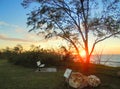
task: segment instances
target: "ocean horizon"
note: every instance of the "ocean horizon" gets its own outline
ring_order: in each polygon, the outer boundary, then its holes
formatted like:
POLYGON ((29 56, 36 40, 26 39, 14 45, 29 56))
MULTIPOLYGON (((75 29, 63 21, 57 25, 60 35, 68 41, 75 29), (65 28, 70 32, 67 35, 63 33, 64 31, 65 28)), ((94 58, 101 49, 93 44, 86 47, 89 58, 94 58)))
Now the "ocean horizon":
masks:
POLYGON ((91 56, 91 62, 97 64, 102 64, 107 66, 116 67, 120 67, 120 54, 104 54, 100 55, 95 55, 91 56))

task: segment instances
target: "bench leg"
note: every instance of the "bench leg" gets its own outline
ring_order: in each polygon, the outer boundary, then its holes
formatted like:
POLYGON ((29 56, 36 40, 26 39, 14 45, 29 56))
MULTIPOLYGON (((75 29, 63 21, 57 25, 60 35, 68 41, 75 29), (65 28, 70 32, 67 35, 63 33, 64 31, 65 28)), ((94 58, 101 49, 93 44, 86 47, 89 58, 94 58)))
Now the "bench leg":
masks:
POLYGON ((41 71, 40 68, 39 66, 39 71, 41 71))

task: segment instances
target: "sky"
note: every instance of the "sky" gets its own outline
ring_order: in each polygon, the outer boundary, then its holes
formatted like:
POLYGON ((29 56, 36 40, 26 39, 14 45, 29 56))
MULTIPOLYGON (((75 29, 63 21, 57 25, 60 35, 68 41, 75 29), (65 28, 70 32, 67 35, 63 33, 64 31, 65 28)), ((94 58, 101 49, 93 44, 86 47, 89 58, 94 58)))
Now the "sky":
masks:
POLYGON ((47 47, 54 47, 54 45, 59 46, 61 45, 61 42, 59 42, 56 40, 52 41, 52 45, 49 40, 43 40, 45 39, 41 36, 37 36, 34 32, 29 33, 29 28, 28 28, 26 23, 27 21, 27 16, 26 14, 30 12, 30 9, 24 9, 22 5, 21 6, 22 0, 0 0, 0 49, 8 47, 13 47, 17 45, 18 44, 20 44, 24 47, 23 48, 27 49, 28 48, 32 45, 36 45, 37 46, 42 45, 43 48, 45 48, 47 43, 47 47), (54 43, 58 43, 58 45, 57 45, 54 43))
MULTIPOLYGON (((23 48, 27 49, 31 46, 29 45, 36 45, 36 46, 40 45, 44 48, 53 48, 58 47, 64 43, 62 40, 56 40, 54 37, 51 42, 51 40, 43 40, 45 39, 41 36, 37 36, 34 32, 29 33, 29 28, 28 28, 26 23, 27 19, 27 13, 30 12, 30 9, 24 9, 21 4, 22 0, 0 0, 0 49, 2 49, 8 47, 13 47, 19 44, 23 46, 23 48)), ((103 50, 103 53, 118 54, 120 54, 120 39, 115 38, 111 38, 111 39, 106 40, 102 42, 98 45, 96 46, 96 50, 101 51, 103 50)))

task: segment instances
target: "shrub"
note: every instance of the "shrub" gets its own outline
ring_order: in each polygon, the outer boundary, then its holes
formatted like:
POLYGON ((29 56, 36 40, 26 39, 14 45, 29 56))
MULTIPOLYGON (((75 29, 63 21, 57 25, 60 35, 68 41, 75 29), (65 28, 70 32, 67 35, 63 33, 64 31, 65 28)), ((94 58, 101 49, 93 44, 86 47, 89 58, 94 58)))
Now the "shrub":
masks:
POLYGON ((3 57, 3 59, 9 59, 7 60, 13 64, 18 65, 19 65, 27 67, 31 67, 32 68, 37 67, 37 66, 36 62, 40 60, 41 62, 42 63, 43 63, 47 66, 45 67, 52 66, 57 66, 55 67, 64 66, 69 66, 68 63, 69 65, 71 61, 69 60, 69 56, 67 56, 69 55, 65 56, 65 60, 61 60, 61 55, 54 52, 54 51, 40 49, 36 48, 38 49, 29 50, 29 51, 20 52, 13 50, 6 50, 0 53, 0 57, 3 57))
POLYGON ((16 65, 20 65, 28 67, 36 67, 36 62, 39 61, 39 60, 47 66, 55 66, 60 65, 60 55, 53 53, 40 52, 39 50, 38 52, 32 51, 26 51, 28 52, 18 53, 14 53, 10 54, 13 56, 7 58, 9 61, 10 62, 16 65))

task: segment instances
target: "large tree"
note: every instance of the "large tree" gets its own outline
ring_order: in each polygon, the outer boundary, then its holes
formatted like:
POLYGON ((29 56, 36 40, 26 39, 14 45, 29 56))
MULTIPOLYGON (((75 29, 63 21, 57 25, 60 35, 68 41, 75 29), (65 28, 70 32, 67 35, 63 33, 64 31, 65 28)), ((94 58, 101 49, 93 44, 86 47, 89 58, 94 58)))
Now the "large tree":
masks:
POLYGON ((45 38, 49 38, 54 36, 58 36, 64 39, 72 45, 75 49, 78 54, 82 64, 84 62, 88 65, 90 61, 90 57, 92 54, 94 50, 96 45, 102 41, 111 37, 118 37, 118 36, 120 33, 120 5, 120 1, 118 0, 23 0, 22 5, 26 8, 28 8, 31 3, 35 2, 35 7, 28 15, 27 21, 27 25, 31 27, 32 28, 28 31, 35 31, 39 33, 37 34, 43 33, 45 34, 45 38), (84 49, 86 52, 86 61, 84 61, 80 54, 80 50, 79 49, 80 47, 84 49), (91 39, 92 34, 94 37, 94 42, 92 43, 92 47, 89 47, 89 42, 91 39))

